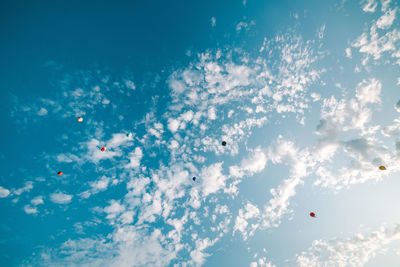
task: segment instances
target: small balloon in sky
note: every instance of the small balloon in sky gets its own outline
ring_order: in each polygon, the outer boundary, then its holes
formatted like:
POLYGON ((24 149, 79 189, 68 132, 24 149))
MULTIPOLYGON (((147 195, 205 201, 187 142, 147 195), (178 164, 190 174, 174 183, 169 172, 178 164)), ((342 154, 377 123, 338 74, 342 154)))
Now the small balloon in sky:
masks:
POLYGON ((384 166, 379 166, 379 169, 382 170, 386 170, 386 167, 384 166))
POLYGON ((196 177, 193 177, 192 180, 195 181, 196 179, 196 177))
POLYGON ((131 132, 127 132, 129 133, 126 133, 126 137, 131 137, 131 132))
POLYGON ((61 171, 60 171, 56 174, 59 176, 60 176, 64 173, 61 171))
POLYGON ((316 218, 316 216, 314 212, 310 212, 310 216, 314 218, 316 218))
POLYGON ((227 142, 226 144, 226 141, 222 141, 222 146, 226 146, 227 142))
POLYGON ((79 122, 83 122, 83 117, 77 117, 77 121, 79 122))
POLYGON ((106 147, 102 147, 100 150, 104 152, 105 151, 108 149, 106 147))

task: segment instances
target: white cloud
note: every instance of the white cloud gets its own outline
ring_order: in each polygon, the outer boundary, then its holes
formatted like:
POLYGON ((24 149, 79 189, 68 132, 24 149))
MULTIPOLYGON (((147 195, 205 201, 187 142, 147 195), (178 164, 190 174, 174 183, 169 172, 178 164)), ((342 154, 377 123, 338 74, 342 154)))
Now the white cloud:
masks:
POLYGON ((71 202, 73 196, 71 195, 65 194, 61 192, 56 192, 58 193, 52 193, 50 196, 51 201, 57 204, 67 204, 71 202))
POLYGON ((93 192, 98 192, 106 190, 109 184, 110 180, 111 179, 105 176, 102 176, 101 179, 98 180, 90 183, 90 185, 92 189, 93 192))
POLYGON ((28 214, 36 214, 38 212, 36 207, 32 207, 28 205, 25 205, 24 207, 24 211, 28 214))
POLYGON ((9 196, 10 192, 9 190, 0 186, 0 198, 4 198, 8 196, 9 196))
POLYGON ((41 107, 37 114, 40 116, 44 116, 48 114, 48 113, 47 109, 46 109, 42 107, 42 109, 41 107))
POLYGON ((136 87, 133 81, 129 80, 126 80, 125 82, 125 86, 130 89, 133 90, 137 89, 136 88, 136 87))
POLYGON ((351 47, 350 49, 349 47, 345 49, 346 57, 351 58, 352 58, 352 56, 351 47))
POLYGON ((205 258, 209 256, 210 255, 202 251, 215 244, 216 240, 210 240, 209 238, 205 238, 205 239, 196 240, 196 247, 192 252, 191 250, 190 257, 191 257, 194 264, 194 265, 199 266, 203 265, 205 261, 205 258))
POLYGON ((34 198, 31 200, 31 203, 36 206, 42 204, 44 204, 43 198, 42 196, 38 196, 34 198))
POLYGON ((140 162, 143 156, 143 152, 141 148, 140 147, 136 147, 134 151, 130 153, 129 154, 129 158, 130 162, 124 166, 126 167, 124 168, 136 168, 140 166, 140 162))
POLYGON ((365 2, 364 6, 362 8, 364 12, 375 12, 375 10, 378 4, 375 0, 366 0, 363 2, 365 2))
POLYGON ((272 264, 273 263, 267 261, 266 257, 260 257, 257 262, 252 262, 250 263, 250 267, 276 267, 276 266, 272 264))
POLYGON ((258 217, 260 214, 260 212, 258 208, 250 203, 247 203, 244 209, 240 209, 239 212, 238 216, 236 217, 235 224, 233 230, 233 234, 237 231, 241 232, 244 240, 245 240, 250 236, 254 235, 254 230, 258 228, 258 224, 256 224, 252 225, 250 231, 246 231, 246 229, 248 225, 248 220, 254 218, 258 217))
POLYGON ((363 266, 367 263, 379 253, 382 253, 387 246, 393 242, 400 240, 400 226, 398 225, 393 229, 385 229, 384 227, 366 236, 359 234, 345 240, 334 239, 329 241, 317 240, 313 241, 312 246, 306 251, 297 256, 297 263, 301 266, 307 267, 326 266, 363 266))
POLYGON ((45 251, 41 254, 41 258, 32 264, 32 262, 28 263, 35 266, 39 265, 52 266, 96 266, 94 267, 106 266, 125 267, 130 266, 134 267, 139 266, 165 266, 169 265, 172 259, 176 258, 176 254, 183 247, 179 244, 172 243, 168 244, 164 235, 157 229, 151 232, 131 226, 123 226, 114 231, 112 235, 112 242, 108 242, 104 239, 92 239, 88 238, 72 240, 70 239, 66 241, 57 249, 53 248, 45 251))
POLYGON ((382 12, 385 12, 389 6, 391 2, 391 0, 381 0, 381 6, 382 6, 381 8, 382 12))
POLYGON ((363 80, 362 82, 357 85, 356 92, 356 96, 360 102, 362 106, 368 103, 376 103, 380 102, 380 95, 382 88, 382 83, 378 80, 374 78, 372 78, 367 81, 368 80, 363 80))
POLYGON ((25 183, 24 187, 21 188, 13 191, 13 194, 18 195, 20 195, 25 192, 28 192, 33 189, 33 183, 32 181, 29 181, 25 182, 25 183))
POLYGON ((180 122, 176 119, 170 119, 172 118, 168 119, 168 126, 167 126, 169 130, 173 133, 175 133, 178 129, 180 125, 180 122))
POLYGON ((217 118, 216 115, 216 111, 215 107, 211 106, 210 108, 209 106, 208 113, 208 118, 211 120, 215 120, 217 118))
POLYGON ((397 112, 400 112, 400 100, 395 104, 395 108, 397 112))
MULTIPOLYGON (((352 44, 351 46, 359 48, 359 52, 366 54, 361 65, 366 65, 369 59, 369 56, 372 56, 374 60, 380 59, 385 52, 395 52, 391 55, 394 59, 400 57, 396 51, 396 44, 400 39, 400 31, 397 29, 393 29, 392 31, 388 31, 381 35, 377 32, 377 27, 374 23, 370 29, 369 33, 363 32, 352 44)), ((387 25, 387 20, 381 22, 381 26, 387 25)))
POLYGON ((173 150, 178 148, 179 147, 179 143, 175 140, 172 140, 169 146, 167 147, 171 150, 173 150))
POLYGON ((289 208, 290 200, 296 193, 295 189, 298 185, 303 183, 302 179, 310 174, 310 170, 315 166, 316 162, 307 149, 300 150, 295 147, 294 143, 283 139, 282 137, 279 137, 275 145, 271 146, 268 150, 268 157, 274 164, 284 162, 290 164, 290 177, 281 182, 276 189, 271 189, 270 191, 273 197, 265 207, 263 212, 261 213, 262 217, 262 227, 267 228, 277 226, 280 222, 281 217, 286 213, 289 212, 289 208))
POLYGON ((216 163, 202 169, 201 172, 200 177, 204 177, 205 178, 201 179, 202 185, 202 191, 204 196, 206 196, 212 193, 215 193, 220 190, 224 188, 225 188, 226 184, 227 177, 226 176, 222 174, 222 162, 218 163, 216 163))
POLYGON ((251 176, 256 173, 261 172, 265 167, 267 162, 267 158, 264 152, 258 147, 252 152, 251 156, 247 159, 242 160, 241 165, 239 166, 234 165, 229 168, 230 174, 231 176, 236 177, 242 177, 245 175, 251 176))
POLYGON ((114 134, 113 134, 111 139, 106 142, 108 148, 117 148, 123 146, 128 146, 132 145, 133 136, 122 133, 116 133, 114 134))
POLYGON ((58 155, 57 156, 56 158, 58 162, 64 162, 68 163, 75 162, 79 162, 80 160, 81 159, 77 156, 70 153, 62 153, 58 155))
POLYGON ((394 124, 390 125, 387 126, 382 129, 382 134, 388 137, 398 137, 400 134, 400 119, 395 119, 394 122, 394 124))
POLYGON ((212 27, 215 27, 216 25, 216 18, 215 17, 211 17, 210 22, 212 27))
POLYGON ((125 206, 120 204, 119 201, 113 200, 111 200, 110 203, 110 205, 105 207, 104 210, 105 214, 106 212, 107 214, 106 218, 109 219, 113 219, 115 218, 124 211, 125 211, 125 206))
POLYGON ((243 29, 246 31, 248 31, 252 28, 251 27, 255 25, 255 22, 252 20, 249 22, 242 21, 240 22, 236 25, 236 31, 239 32, 243 29))
POLYGON ((122 155, 121 151, 117 149, 108 149, 105 151, 101 151, 100 149, 102 144, 96 139, 92 139, 86 143, 86 146, 88 150, 88 155, 87 153, 86 158, 95 163, 99 162, 99 161, 107 159, 111 159, 115 157, 120 156, 122 155))
POLYGON ((396 15, 396 13, 397 9, 391 9, 388 11, 377 20, 376 24, 378 28, 382 29, 386 29, 390 28, 390 27, 393 23, 395 19, 396 15))

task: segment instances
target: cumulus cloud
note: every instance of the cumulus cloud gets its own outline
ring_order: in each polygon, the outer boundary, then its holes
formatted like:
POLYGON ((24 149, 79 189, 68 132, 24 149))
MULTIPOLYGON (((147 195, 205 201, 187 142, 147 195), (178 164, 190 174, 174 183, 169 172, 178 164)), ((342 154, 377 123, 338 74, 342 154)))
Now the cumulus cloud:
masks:
POLYGON ((61 192, 56 192, 58 193, 52 193, 50 196, 51 201, 57 204, 67 204, 71 202, 73 196, 71 195, 65 194, 61 192))
POLYGON ((91 186, 93 192, 95 193, 106 190, 109 184, 110 180, 111 179, 105 176, 103 176, 98 180, 90 183, 90 187, 91 186))
POLYGON ((10 191, 7 189, 0 186, 0 198, 4 198, 10 195, 10 191))
POLYGON ((205 239, 196 240, 196 247, 192 252, 191 250, 190 256, 195 266, 200 266, 204 264, 205 260, 205 258, 209 256, 210 254, 205 253, 204 250, 213 245, 216 241, 217 240, 210 240, 209 238, 205 238, 205 239))
POLYGON ((202 169, 200 177, 204 177, 207 179, 202 179, 202 192, 204 196, 206 196, 212 193, 214 193, 224 188, 225 188, 227 178, 222 172, 222 162, 218 163, 216 163, 202 169))
POLYGON ((383 29, 388 29, 393 23, 395 19, 396 15, 396 13, 397 9, 393 9, 389 10, 377 20, 376 24, 378 28, 383 29))
POLYGON ((134 151, 130 153, 129 154, 129 158, 130 162, 124 166, 126 167, 124 168, 136 168, 140 166, 140 162, 142 157, 143 157, 143 152, 141 148, 140 147, 136 147, 134 151))
POLYGON ((38 211, 36 207, 32 207, 28 205, 25 205, 24 207, 24 211, 28 214, 36 214, 38 211))
POLYGON ((106 151, 102 151, 99 149, 103 146, 102 145, 97 139, 92 139, 86 143, 86 148, 87 146, 88 153, 86 156, 87 159, 95 163, 97 163, 102 160, 111 159, 115 157, 120 156, 122 154, 120 150, 108 149, 106 151))
POLYGON ((376 103, 380 102, 380 95, 382 88, 382 83, 378 80, 374 78, 372 78, 368 80, 363 80, 362 82, 357 85, 356 92, 356 96, 362 105, 364 105, 368 103, 376 103))
POLYGON ((38 196, 34 198, 31 200, 31 203, 36 206, 42 204, 44 204, 43 198, 42 196, 38 196))
POLYGON ((244 240, 245 240, 249 237, 247 236, 251 236, 254 234, 254 230, 258 228, 258 224, 251 225, 250 228, 250 232, 246 231, 248 224, 248 220, 259 216, 260 212, 258 208, 250 203, 247 203, 244 209, 240 209, 239 212, 238 216, 236 217, 235 224, 233 230, 233 234, 237 231, 241 232, 244 240))
POLYGON ((168 119, 168 126, 167 126, 169 130, 173 133, 174 133, 178 130, 180 123, 177 119, 170 119, 172 118, 168 119))
MULTIPOLYGON (((397 13, 397 8, 393 8, 395 9, 390 9, 375 22, 371 23, 370 27, 369 32, 365 32, 360 35, 351 45, 354 47, 359 48, 359 52, 364 54, 364 57, 362 61, 362 65, 366 65, 371 56, 375 60, 379 60, 381 57, 389 52, 393 52, 389 55, 393 58, 397 60, 396 63, 400 65, 400 54, 397 48, 398 41, 400 40, 400 33, 398 29, 394 29, 390 31, 385 31, 390 28, 394 21, 397 13), (382 29, 379 32, 378 29, 382 29)), ((375 10, 377 4, 374 0, 370 0, 369 3, 372 3, 375 10)), ((390 3, 385 3, 388 5, 390 3)))
POLYGON ((113 200, 111 200, 110 203, 110 205, 105 207, 104 210, 105 213, 107 213, 107 219, 113 219, 115 218, 125 210, 125 206, 120 204, 119 201, 113 200))
POLYGON ((126 80, 125 82, 125 86, 130 89, 133 90, 137 89, 136 88, 136 87, 133 81, 129 80, 126 80))
POLYGON ((37 114, 40 116, 44 116, 48 114, 48 113, 47 109, 46 109, 42 107, 42 109, 41 107, 37 114))

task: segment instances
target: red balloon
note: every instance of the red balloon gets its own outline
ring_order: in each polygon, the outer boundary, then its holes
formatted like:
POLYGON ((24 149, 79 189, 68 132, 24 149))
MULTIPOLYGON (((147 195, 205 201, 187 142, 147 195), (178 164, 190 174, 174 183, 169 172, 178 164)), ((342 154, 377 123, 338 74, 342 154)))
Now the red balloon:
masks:
POLYGON ((64 172, 60 171, 56 174, 59 176, 63 174, 63 173, 64 172))
POLYGON ((106 147, 102 147, 101 150, 102 151, 104 152, 106 149, 106 147))
POLYGON ((315 218, 316 216, 314 212, 310 212, 310 216, 315 218))

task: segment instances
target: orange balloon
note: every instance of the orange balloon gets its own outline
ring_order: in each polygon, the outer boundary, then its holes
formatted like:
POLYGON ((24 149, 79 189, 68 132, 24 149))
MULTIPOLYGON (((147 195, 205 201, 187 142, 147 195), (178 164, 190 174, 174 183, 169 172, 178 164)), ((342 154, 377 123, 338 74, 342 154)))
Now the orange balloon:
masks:
POLYGON ((78 122, 82 122, 83 120, 83 118, 82 117, 78 117, 77 120, 78 122))
POLYGON ((386 170, 386 167, 384 166, 379 166, 379 169, 382 170, 386 170))
POLYGON ((61 171, 60 171, 56 174, 59 176, 60 176, 64 173, 61 171))

